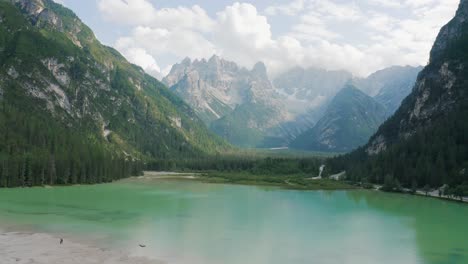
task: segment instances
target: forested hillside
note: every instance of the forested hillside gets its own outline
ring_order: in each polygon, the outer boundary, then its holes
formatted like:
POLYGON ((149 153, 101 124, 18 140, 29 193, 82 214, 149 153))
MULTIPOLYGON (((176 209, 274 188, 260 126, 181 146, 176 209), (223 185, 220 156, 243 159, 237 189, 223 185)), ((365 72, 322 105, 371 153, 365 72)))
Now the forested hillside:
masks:
POLYGON ((348 84, 332 100, 323 116, 314 127, 299 136, 292 142, 290 146, 297 149, 332 152, 349 152, 366 143, 386 117, 386 110, 384 106, 352 85, 348 84))
POLYGON ((174 95, 163 85, 136 66, 129 63, 116 51, 100 44, 90 29, 77 18, 73 12, 49 0, 13 0, 0 2, 0 137, 0 186, 23 186, 47 184, 88 183, 104 182, 128 176, 139 172, 144 163, 151 159, 178 158, 209 155, 231 147, 210 133, 188 105, 174 95))
POLYGON ((412 92, 404 101, 394 116, 384 123, 366 146, 348 155, 329 161, 330 166, 335 171, 346 170, 349 177, 354 180, 367 180, 380 183, 394 183, 398 185, 421 187, 427 184, 434 187, 438 187, 444 184, 456 186, 468 181, 468 70, 467 66, 468 58, 468 0, 462 0, 454 19, 442 28, 431 52, 430 64, 422 71, 412 92))

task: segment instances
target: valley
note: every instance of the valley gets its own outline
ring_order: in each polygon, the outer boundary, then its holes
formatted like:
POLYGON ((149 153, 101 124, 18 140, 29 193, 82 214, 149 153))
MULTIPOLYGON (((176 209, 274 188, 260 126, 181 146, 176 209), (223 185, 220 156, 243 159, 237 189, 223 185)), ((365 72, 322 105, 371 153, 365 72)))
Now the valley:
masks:
POLYGON ((260 3, 195 3, 190 7, 184 2, 101 0, 92 1, 0 0, 0 264, 125 264, 196 264, 357 263, 467 264, 468 176, 468 0, 461 0, 454 15, 450 10, 451 3, 398 1, 398 5, 372 1, 355 2, 352 6, 340 1, 298 1, 277 6, 260 3), (451 20, 441 28, 438 20, 450 13, 451 20), (430 32, 440 32, 432 40, 430 32))
POLYGON ((406 95, 410 93, 421 67, 391 67, 375 73, 366 78, 359 78, 346 71, 330 71, 313 68, 305 69, 297 67, 277 76, 272 81, 263 62, 256 63, 252 70, 240 67, 234 62, 225 60, 215 55, 208 60, 192 60, 188 58, 172 67, 171 71, 162 81, 195 110, 210 130, 236 146, 254 148, 283 148, 287 147, 311 151, 348 152, 364 144, 383 122, 392 115, 406 95), (351 143, 347 145, 339 141, 340 135, 333 132, 328 136, 319 123, 332 116, 333 108, 342 108, 347 112, 360 105, 345 104, 345 100, 339 101, 340 92, 344 92, 350 83, 369 96, 366 103, 361 102, 361 107, 367 107, 370 103, 374 108, 380 108, 380 116, 371 120, 363 111, 354 111, 353 115, 347 118, 362 119, 361 124, 350 123, 351 127, 346 127, 346 117, 339 115, 332 118, 337 120, 335 130, 346 134, 348 129, 367 131, 350 138, 351 143), (320 137, 328 137, 336 145, 327 147, 311 144, 296 143, 293 141, 311 141, 320 137), (310 135, 312 129, 319 131, 317 135, 310 135))

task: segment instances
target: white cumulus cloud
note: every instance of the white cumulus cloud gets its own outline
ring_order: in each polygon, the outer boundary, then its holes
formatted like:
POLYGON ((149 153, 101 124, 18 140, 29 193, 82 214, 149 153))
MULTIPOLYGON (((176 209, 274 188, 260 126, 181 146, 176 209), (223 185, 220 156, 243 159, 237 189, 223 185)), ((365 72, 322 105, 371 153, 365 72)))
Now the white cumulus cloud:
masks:
POLYGON ((297 65, 305 67, 311 66, 328 69, 345 69, 357 75, 365 75, 388 66, 397 65, 421 65, 427 62, 430 49, 440 28, 453 16, 459 0, 397 0, 393 1, 371 0, 360 1, 318 0, 300 0, 286 1, 259 11, 256 6, 250 3, 233 3, 214 13, 210 14, 199 5, 165 8, 156 6, 147 0, 97 0, 99 9, 104 17, 110 22, 133 27, 130 33, 118 39, 114 45, 130 60, 156 76, 162 75, 160 65, 166 73, 169 66, 187 57, 194 59, 207 58, 215 54, 236 62, 242 66, 249 67, 259 61, 263 61, 271 73, 275 74, 297 65), (271 27, 283 21, 289 21, 286 29, 279 33, 271 27))

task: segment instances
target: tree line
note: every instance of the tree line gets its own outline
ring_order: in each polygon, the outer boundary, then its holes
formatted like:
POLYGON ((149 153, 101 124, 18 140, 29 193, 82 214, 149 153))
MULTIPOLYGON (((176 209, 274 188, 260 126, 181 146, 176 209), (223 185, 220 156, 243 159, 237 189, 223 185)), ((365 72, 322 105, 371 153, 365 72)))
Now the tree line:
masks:
POLYGON ((346 170, 348 179, 359 182, 369 182, 381 184, 397 185, 407 188, 422 188, 426 186, 430 188, 436 188, 447 185, 454 189, 460 186, 468 186, 468 118, 468 102, 466 98, 452 111, 448 111, 432 119, 431 124, 420 128, 412 137, 389 144, 386 150, 376 155, 369 156, 363 147, 349 154, 328 160, 328 167, 334 172, 346 170))
MULTIPOLYGON (((73 129, 53 120, 46 115, 41 115, 39 111, 27 111, 28 106, 22 105, 7 104, 3 99, 0 110, 0 187, 10 187, 84 183, 98 183, 107 182, 137 174, 143 169, 143 163, 123 155, 117 155, 109 149, 92 134, 86 134, 78 129, 73 129)), ((27 102, 34 105, 35 102, 27 102)))

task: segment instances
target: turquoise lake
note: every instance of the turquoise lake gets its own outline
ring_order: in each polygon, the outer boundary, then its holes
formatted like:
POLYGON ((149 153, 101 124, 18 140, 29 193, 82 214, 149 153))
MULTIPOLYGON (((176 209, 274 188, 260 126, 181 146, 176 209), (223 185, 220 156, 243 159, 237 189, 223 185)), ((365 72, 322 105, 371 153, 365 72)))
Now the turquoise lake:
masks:
POLYGON ((139 256, 145 256, 163 261, 170 264, 283 264, 287 263, 356 264, 396 264, 439 264, 468 263, 468 205, 428 198, 367 191, 297 191, 250 186, 207 184, 192 181, 148 180, 131 179, 111 184, 84 186, 20 189, 0 189, 0 223, 9 226, 85 239, 107 247, 126 249, 139 256), (147 248, 140 248, 138 244, 144 244, 147 248))

